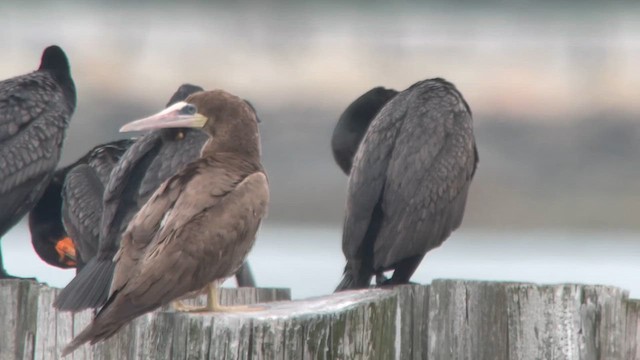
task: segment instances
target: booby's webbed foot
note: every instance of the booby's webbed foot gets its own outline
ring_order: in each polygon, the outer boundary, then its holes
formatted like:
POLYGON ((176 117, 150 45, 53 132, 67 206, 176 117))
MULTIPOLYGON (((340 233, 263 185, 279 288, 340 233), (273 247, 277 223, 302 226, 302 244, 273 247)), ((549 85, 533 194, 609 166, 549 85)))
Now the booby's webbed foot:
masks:
POLYGON ((251 305, 244 305, 226 306, 218 305, 214 310, 210 310, 210 311, 215 312, 225 313, 244 312, 255 312, 262 311, 266 309, 267 308, 263 306, 251 305))
POLYGON ((208 306, 192 306, 186 305, 181 302, 176 300, 172 304, 174 310, 178 312, 195 313, 206 313, 210 312, 219 313, 247 312, 252 312, 261 311, 266 309, 266 307, 249 305, 223 306, 217 303, 212 309, 208 306))
POLYGON ((206 307, 198 306, 194 306, 183 304, 180 300, 176 300, 172 302, 172 306, 175 311, 178 312, 200 312, 204 309, 206 309, 206 307))

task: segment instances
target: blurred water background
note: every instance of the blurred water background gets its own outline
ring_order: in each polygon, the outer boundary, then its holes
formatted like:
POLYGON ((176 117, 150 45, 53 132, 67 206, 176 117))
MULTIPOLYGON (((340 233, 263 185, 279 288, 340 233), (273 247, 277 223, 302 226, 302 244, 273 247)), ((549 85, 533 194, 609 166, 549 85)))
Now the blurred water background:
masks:
MULTIPOLYGON (((473 183, 462 228, 439 249, 429 254, 414 279, 423 283, 437 276, 551 282, 569 281, 612 284, 631 289, 634 296, 640 297, 640 286, 631 281, 640 277, 640 67, 640 4, 636 1, 526 1, 348 2, 328 1, 198 2, 113 2, 96 1, 37 2, 0 2, 0 78, 6 78, 36 69, 43 48, 56 42, 67 52, 78 91, 78 107, 67 134, 61 166, 71 162, 99 143, 121 137, 116 130, 126 122, 159 110, 181 83, 190 82, 211 89, 220 87, 250 100, 260 113, 264 164, 269 174, 272 199, 268 218, 251 258, 259 285, 293 287, 295 298, 330 292, 337 283, 343 266, 340 235, 346 191, 346 178, 333 162, 328 140, 341 111, 359 95, 378 84, 402 90, 418 80, 440 76, 455 83, 471 106, 481 162, 473 183)), ((73 272, 53 269, 35 259, 26 227, 14 229, 2 242, 7 269, 17 275, 32 275, 61 287, 73 272)))

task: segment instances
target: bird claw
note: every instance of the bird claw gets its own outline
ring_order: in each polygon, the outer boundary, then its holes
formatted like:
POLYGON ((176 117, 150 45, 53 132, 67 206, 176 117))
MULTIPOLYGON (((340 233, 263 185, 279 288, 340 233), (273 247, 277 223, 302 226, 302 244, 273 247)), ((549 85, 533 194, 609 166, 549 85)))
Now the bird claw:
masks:
POLYGON ((176 312, 200 312, 206 309, 206 307, 186 305, 179 301, 173 301, 172 306, 176 312))
POLYGON ((222 313, 245 312, 255 312, 262 311, 266 309, 266 307, 262 306, 240 305, 232 306, 224 306, 218 305, 213 307, 201 306, 192 306, 186 305, 178 301, 174 301, 172 305, 175 311, 179 312, 192 313, 222 313))
POLYGON ((240 312, 257 312, 261 311, 266 310, 266 307, 262 306, 242 305, 238 305, 234 306, 220 306, 210 311, 217 312, 227 313, 240 312))

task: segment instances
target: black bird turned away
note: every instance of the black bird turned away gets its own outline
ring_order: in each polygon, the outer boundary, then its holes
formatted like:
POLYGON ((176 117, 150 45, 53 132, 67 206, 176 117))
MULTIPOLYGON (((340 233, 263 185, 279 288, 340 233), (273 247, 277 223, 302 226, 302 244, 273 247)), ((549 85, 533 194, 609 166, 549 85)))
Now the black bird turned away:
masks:
MULTIPOLYGON (((348 193, 342 243, 347 262, 342 280, 336 291, 369 287, 371 280, 375 274, 378 285, 407 283, 427 252, 439 246, 462 222, 469 186, 476 170, 478 158, 473 132, 471 111, 463 97, 451 83, 441 79, 432 79, 419 82, 389 99, 377 97, 375 89, 357 100, 341 118, 364 123, 371 121, 371 125, 357 127, 366 132, 358 148, 356 136, 351 136, 353 146, 357 148, 348 183, 348 193), (372 121, 363 117, 355 118, 349 113, 354 106, 367 103, 368 97, 372 104, 384 105, 378 112, 370 105, 369 116, 375 116, 372 121), (394 270, 390 280, 384 280, 384 272, 394 270)), ((339 123, 341 129, 348 127, 339 123)))

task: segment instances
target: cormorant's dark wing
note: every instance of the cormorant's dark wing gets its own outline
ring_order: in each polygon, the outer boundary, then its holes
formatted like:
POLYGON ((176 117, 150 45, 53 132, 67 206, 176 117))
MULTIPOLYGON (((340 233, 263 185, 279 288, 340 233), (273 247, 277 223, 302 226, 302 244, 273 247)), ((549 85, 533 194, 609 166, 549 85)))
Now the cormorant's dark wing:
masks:
POLYGON ((4 234, 11 227, 34 206, 46 187, 58 162, 65 130, 73 110, 68 105, 62 92, 51 76, 46 73, 35 72, 30 74, 0 82, 0 197, 2 204, 0 208, 0 235, 4 234))
POLYGON ((63 219, 67 232, 74 241, 83 263, 94 257, 97 251, 99 236, 99 225, 102 214, 102 195, 104 190, 104 186, 98 177, 94 169, 86 164, 82 164, 75 167, 67 174, 63 190, 63 202, 62 213, 63 219))
POLYGON ((440 81, 426 81, 416 85, 409 90, 406 96, 408 102, 403 124, 396 138, 396 144, 388 166, 382 204, 383 213, 392 215, 384 217, 374 247, 374 269, 388 269, 400 260, 423 256, 430 250, 439 246, 462 222, 468 189, 476 168, 477 158, 470 111, 462 96, 451 84, 440 81))
POLYGON ((127 150, 136 142, 137 138, 132 138, 130 139, 121 139, 100 145, 91 150, 87 162, 94 170, 101 183, 106 186, 110 180, 112 171, 119 162, 120 159, 127 150))
POLYGON ((163 146, 156 157, 150 164, 138 191, 138 203, 140 208, 145 204, 152 194, 163 182, 183 169, 188 164, 199 158, 201 149, 209 136, 203 132, 193 129, 166 129, 163 136, 171 136, 176 138, 163 141, 163 146))
POLYGON ((105 186, 109 180, 111 172, 121 156, 134 141, 126 139, 115 141, 95 147, 85 156, 76 163, 66 176, 63 190, 62 215, 67 232, 73 240, 82 260, 86 262, 95 256, 98 251, 100 222, 102 218, 102 203, 105 186))
POLYGON ((403 122, 404 112, 398 113, 399 106, 393 105, 401 100, 396 97, 383 107, 372 123, 355 155, 348 184, 348 194, 346 214, 343 231, 343 251, 347 259, 355 259, 360 257, 367 232, 371 224, 374 210, 381 200, 381 196, 386 180, 387 167, 391 158, 396 136, 403 122))
POLYGON ((373 256, 372 268, 377 270, 388 269, 400 260, 423 255, 429 250, 438 246, 462 221, 468 188, 477 163, 477 155, 472 131, 471 114, 462 97, 451 84, 438 80, 428 80, 417 84, 399 94, 384 107, 371 125, 357 153, 349 182, 349 195, 343 237, 343 250, 348 260, 360 261, 364 256, 373 256), (374 250, 368 255, 362 253, 371 246, 374 250))
POLYGON ((131 208, 138 209, 138 189, 145 176, 151 163, 157 155, 162 145, 162 139, 159 132, 153 132, 141 137, 124 153, 116 167, 112 171, 110 179, 106 187, 103 199, 103 216, 100 224, 100 245, 99 254, 101 259, 110 260, 119 248, 118 238, 135 212, 127 211, 131 208))

